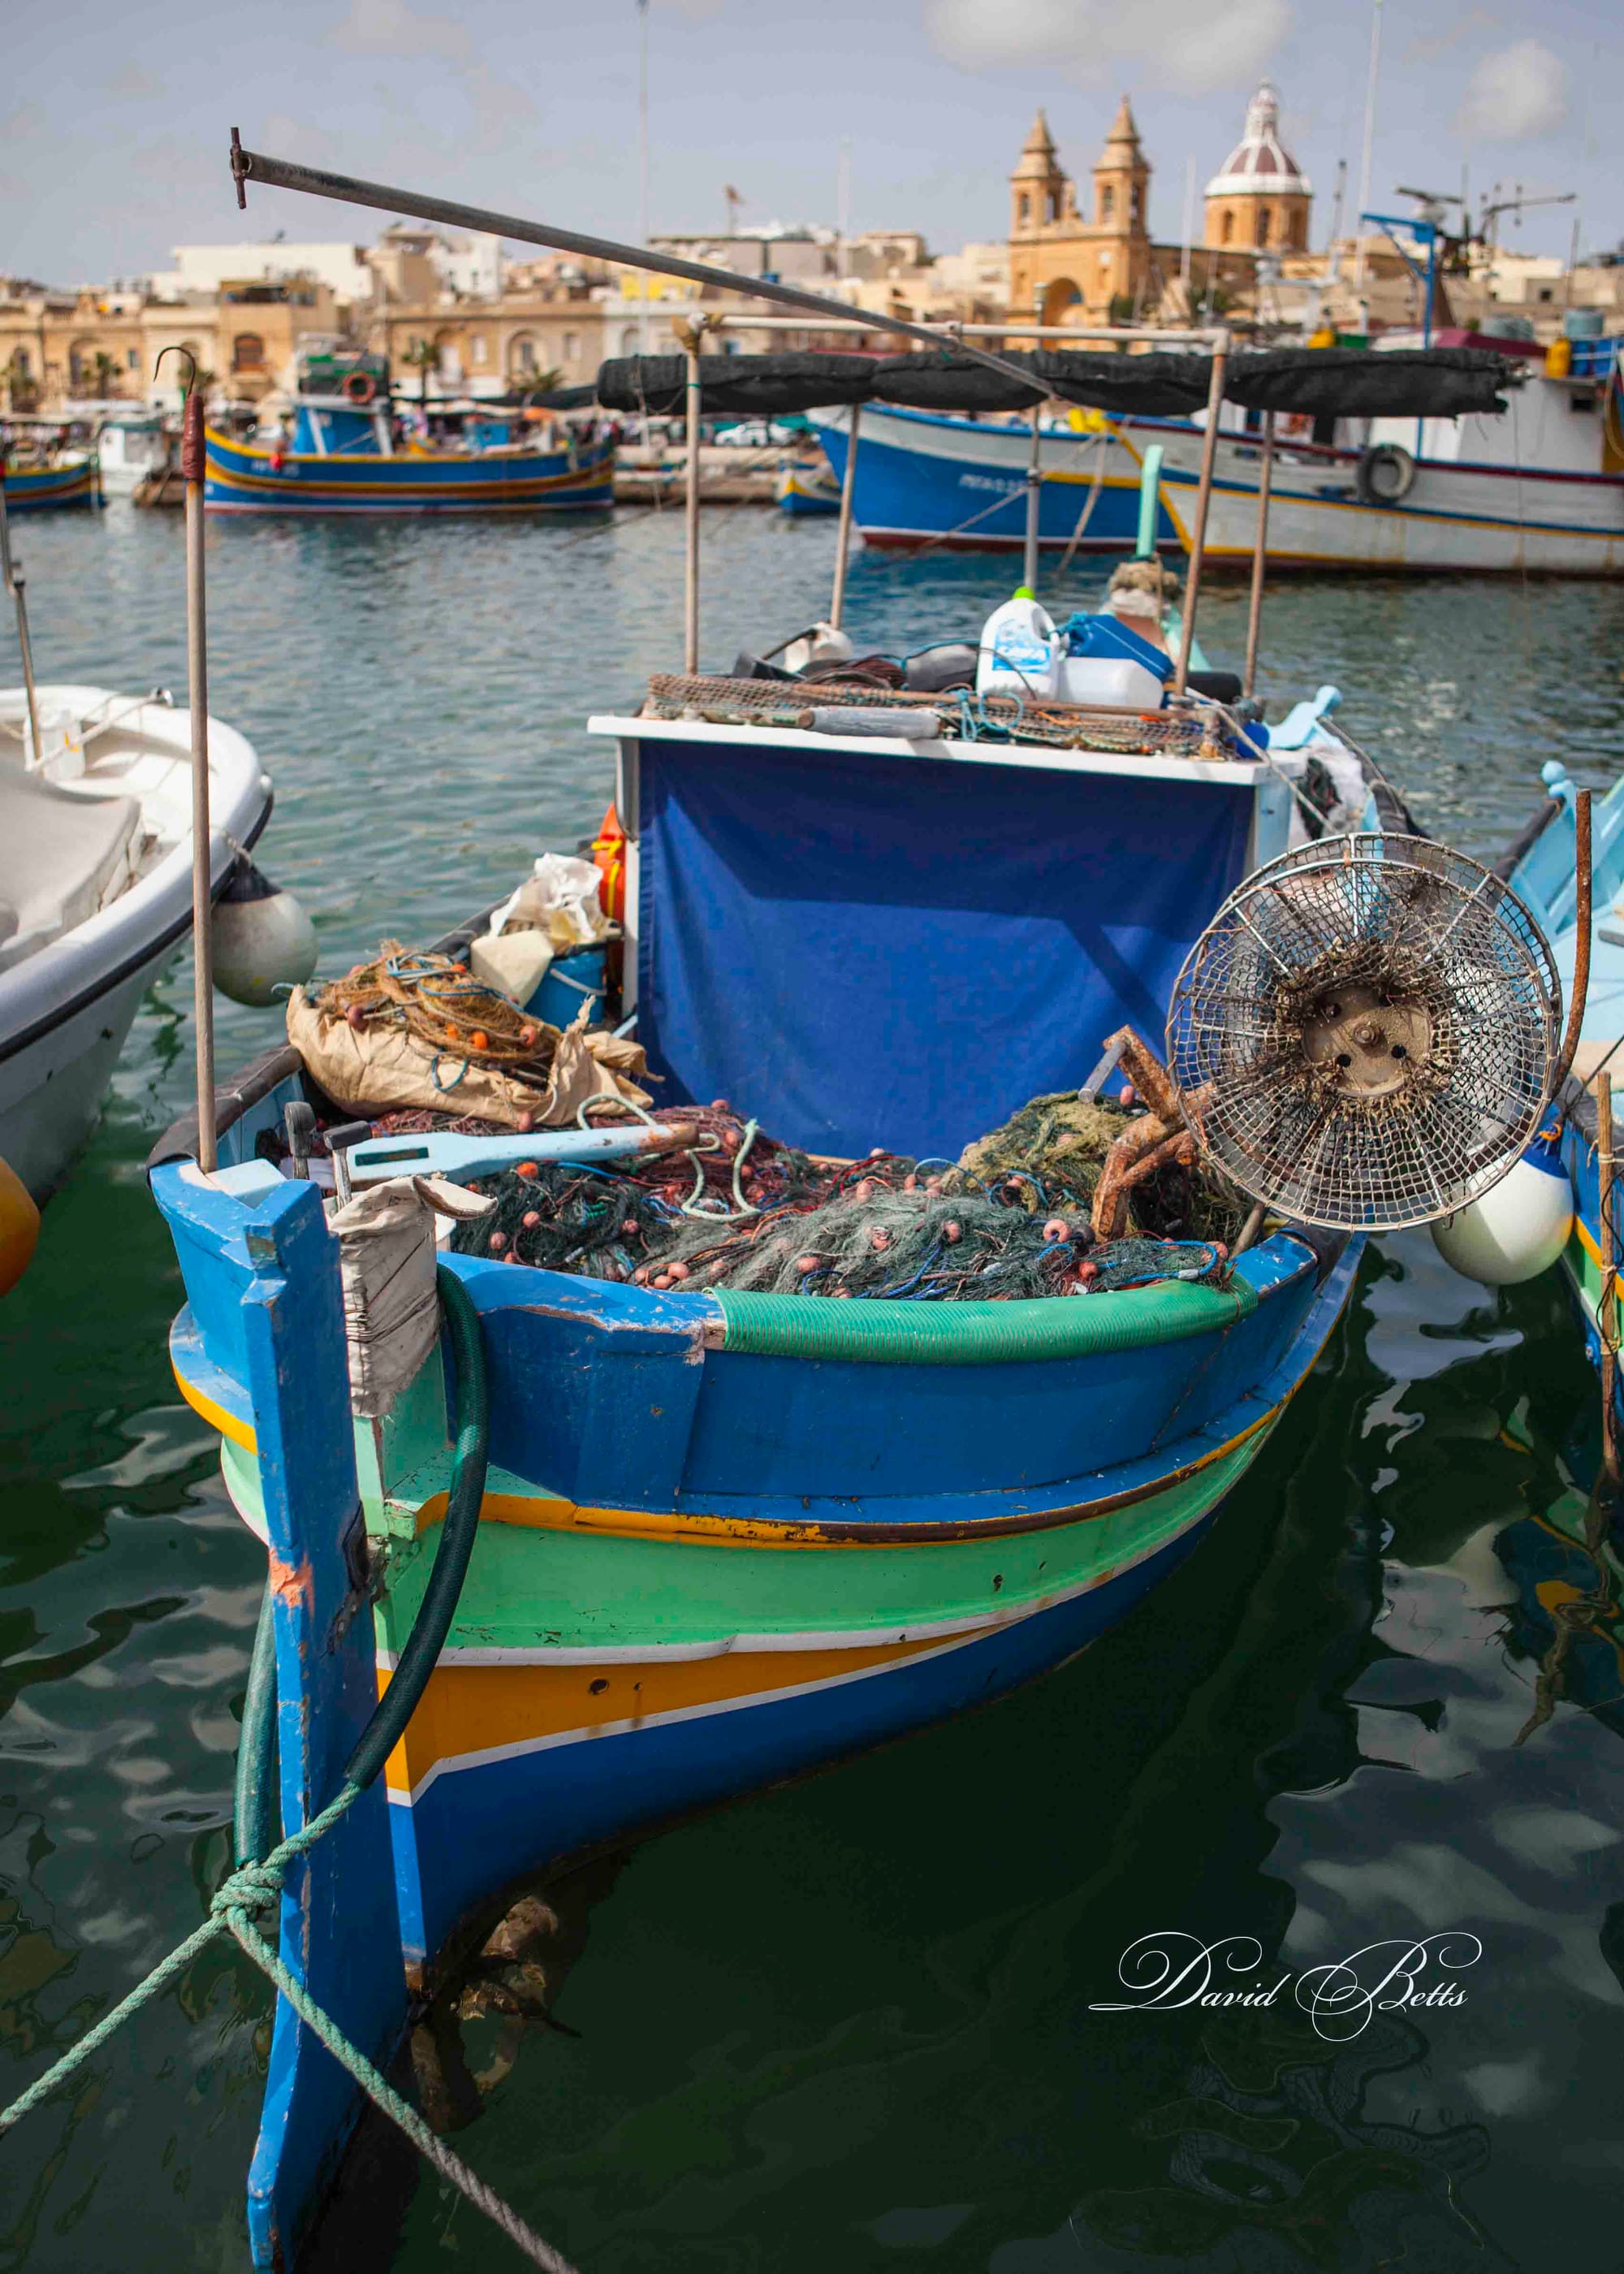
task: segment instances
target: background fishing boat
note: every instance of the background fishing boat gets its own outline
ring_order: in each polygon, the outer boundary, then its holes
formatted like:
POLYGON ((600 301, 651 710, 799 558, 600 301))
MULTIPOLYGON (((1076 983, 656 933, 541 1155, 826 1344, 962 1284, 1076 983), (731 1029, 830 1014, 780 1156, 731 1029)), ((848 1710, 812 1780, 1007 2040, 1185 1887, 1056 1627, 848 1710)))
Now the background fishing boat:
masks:
POLYGON ((542 512, 601 509, 613 503, 614 447, 609 440, 583 438, 560 424, 546 442, 538 443, 522 418, 491 414, 467 423, 463 440, 452 445, 412 439, 402 427, 381 358, 325 355, 306 360, 286 430, 273 441, 239 440, 212 427, 207 433, 207 504, 209 511, 304 513, 542 512))
POLYGON ((73 507, 97 507, 105 503, 98 457, 94 450, 67 452, 45 463, 15 465, 0 457, 0 482, 4 483, 7 512, 12 514, 42 511, 73 507))
MULTIPOLYGON (((1260 476, 1262 412, 1276 410, 1268 557, 1272 568, 1485 572, 1522 569, 1601 576, 1624 572, 1624 461, 1617 340, 1562 342, 1553 358, 1523 342, 1441 333, 1438 347, 1499 357, 1515 383, 1498 410, 1491 401, 1440 415, 1383 414, 1374 398, 1336 389, 1339 350, 1289 350, 1237 361, 1284 374, 1287 358, 1300 358, 1301 385, 1232 385, 1222 412, 1206 547, 1210 561, 1236 563, 1251 558, 1260 476)), ((854 521, 870 544, 1007 548, 1021 542, 1031 442, 1024 427, 872 405, 864 408, 854 489, 854 521)), ((1044 546, 1110 549, 1134 542, 1132 497, 1147 449, 1162 451, 1158 546, 1187 549, 1200 478, 1202 430, 1193 419, 1124 416, 1092 439, 1054 424, 1041 435, 1041 537, 1044 546)), ((843 471, 851 412, 835 410, 819 418, 819 436, 837 472, 843 471)), ((1386 352, 1403 355, 1412 344, 1398 335, 1386 352)))

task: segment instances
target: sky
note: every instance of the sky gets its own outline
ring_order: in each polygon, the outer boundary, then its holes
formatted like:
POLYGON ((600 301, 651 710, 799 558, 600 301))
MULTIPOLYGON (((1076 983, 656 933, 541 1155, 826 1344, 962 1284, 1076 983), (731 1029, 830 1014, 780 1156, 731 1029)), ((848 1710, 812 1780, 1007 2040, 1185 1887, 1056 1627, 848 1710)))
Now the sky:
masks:
MULTIPOLYGON (((628 240, 638 234, 637 0, 280 0, 273 9, 222 7, 217 0, 61 0, 11 19, 0 106, 0 270, 67 286, 166 267, 172 245, 259 237, 370 242, 380 218, 283 192, 254 192, 239 216, 224 162, 230 127, 267 153, 628 240)), ((1262 74, 1279 85, 1287 145, 1315 184, 1314 244, 1327 234, 1339 158, 1348 160, 1350 210, 1359 177, 1373 0, 649 0, 652 230, 720 231, 727 186, 739 191, 741 222, 836 222, 842 144, 849 146, 851 228, 920 228, 936 251, 1008 232, 1008 174, 1040 102, 1068 169, 1086 179, 1119 94, 1130 93, 1153 167, 1150 223, 1158 237, 1179 238, 1190 155, 1204 182, 1238 138, 1247 97, 1262 74)), ((1399 184, 1479 195, 1495 182, 1532 196, 1575 190, 1585 250, 1624 238, 1624 185, 1615 92, 1624 82, 1624 11, 1602 0, 1548 0, 1463 8, 1457 0, 1384 0, 1372 207, 1402 212, 1399 184)), ((1532 252, 1567 252, 1575 208, 1533 210, 1501 240, 1532 252)))

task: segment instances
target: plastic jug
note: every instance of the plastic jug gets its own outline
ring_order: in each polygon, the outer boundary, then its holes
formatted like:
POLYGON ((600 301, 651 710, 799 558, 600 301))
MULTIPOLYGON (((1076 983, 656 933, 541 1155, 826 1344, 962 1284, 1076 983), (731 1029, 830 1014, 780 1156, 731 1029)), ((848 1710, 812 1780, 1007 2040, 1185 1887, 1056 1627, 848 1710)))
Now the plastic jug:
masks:
POLYGON ((1054 622, 1028 588, 1022 587, 988 618, 982 632, 976 681, 977 693, 1014 694, 1029 698, 1053 697, 1057 689, 1061 644, 1054 622))

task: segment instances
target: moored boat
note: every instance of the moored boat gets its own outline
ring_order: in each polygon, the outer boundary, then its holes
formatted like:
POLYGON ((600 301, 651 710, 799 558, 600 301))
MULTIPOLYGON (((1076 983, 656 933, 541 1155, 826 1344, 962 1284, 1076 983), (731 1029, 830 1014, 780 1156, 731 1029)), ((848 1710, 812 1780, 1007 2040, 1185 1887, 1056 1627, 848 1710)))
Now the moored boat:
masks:
MULTIPOLYGON (((25 689, 0 691, 0 1155, 37 1199, 52 1190, 91 1127, 144 992, 173 954, 192 923, 190 719, 162 697, 132 697, 90 686, 41 684, 34 690, 43 750, 34 752, 25 689)), ((253 845, 271 812, 271 787, 249 742, 222 721, 209 726, 214 828, 210 864, 216 892, 225 888, 243 848, 253 845)))
POLYGON ((0 482, 4 485, 6 511, 11 515, 72 507, 97 507, 105 503, 96 452, 73 450, 40 464, 12 465, 0 456, 0 482))
POLYGON ((387 379, 376 358, 327 358, 304 374, 288 431, 271 441, 237 439, 212 427, 207 430, 207 507, 214 512, 338 513, 531 513, 605 508, 613 502, 613 442, 577 437, 566 427, 557 440, 539 447, 500 417, 470 423, 473 437, 454 446, 413 439, 403 431, 387 379))

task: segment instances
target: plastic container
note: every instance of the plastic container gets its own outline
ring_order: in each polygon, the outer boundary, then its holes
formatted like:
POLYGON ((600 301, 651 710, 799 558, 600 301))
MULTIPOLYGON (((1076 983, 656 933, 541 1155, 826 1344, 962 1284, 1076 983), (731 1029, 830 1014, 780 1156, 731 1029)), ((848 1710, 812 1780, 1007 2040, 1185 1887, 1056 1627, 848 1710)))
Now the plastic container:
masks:
POLYGON ((1060 661, 1057 692, 1061 701, 1098 706, 1131 708, 1137 711, 1154 711, 1162 708, 1164 682, 1151 670, 1126 658, 1087 655, 1066 655, 1060 661))
POLYGON ((1569 309, 1564 312, 1562 321, 1563 335, 1569 342, 1598 340, 1605 335, 1605 311, 1598 309, 1569 309))
POLYGON ((1053 697, 1057 691, 1062 644, 1052 620, 1027 588, 1022 587, 988 619, 982 631, 976 681, 977 693, 1013 694, 1028 697, 1053 697))
POLYGON ((580 1012, 583 998, 588 1002, 588 1025, 596 1023, 601 1016, 605 995, 607 942, 599 942, 553 960, 537 991, 523 1006, 526 1012, 561 1029, 569 1027, 580 1012))

